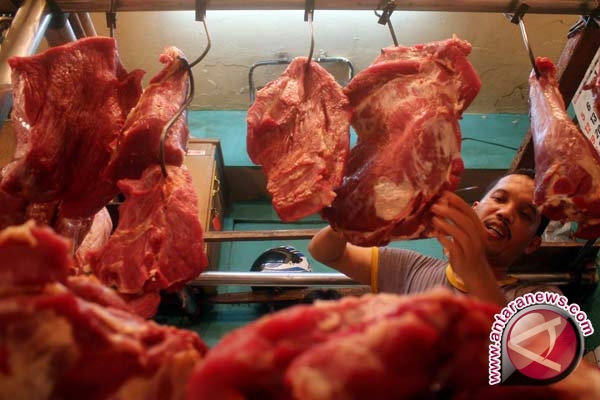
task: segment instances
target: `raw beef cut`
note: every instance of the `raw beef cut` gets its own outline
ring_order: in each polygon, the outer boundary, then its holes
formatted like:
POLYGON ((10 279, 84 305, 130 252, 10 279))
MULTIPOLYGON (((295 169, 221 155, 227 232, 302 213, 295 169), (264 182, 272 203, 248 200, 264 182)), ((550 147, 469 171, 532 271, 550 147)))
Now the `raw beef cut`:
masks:
POLYGON ((337 196, 331 206, 323 209, 322 214, 334 228, 343 232, 350 242, 361 246, 383 245, 396 238, 415 238, 431 236, 429 207, 444 190, 455 190, 464 167, 460 153, 461 137, 458 121, 465 110, 478 93, 481 83, 474 69, 467 59, 472 46, 467 42, 454 37, 447 40, 408 47, 401 46, 384 49, 371 66, 357 74, 344 90, 355 110, 351 123, 358 136, 357 144, 351 150, 342 185, 336 190, 337 196))
POLYGON ((555 66, 549 58, 537 57, 536 64, 541 75, 538 79, 533 72, 529 78, 530 88, 530 115, 536 174, 535 183, 534 202, 539 206, 542 213, 551 220, 574 221, 578 222, 577 237, 589 239, 600 237, 600 157, 597 152, 566 113, 564 101, 559 90, 555 66))
POLYGON ((18 254, 22 257, 15 263, 0 263, 0 276, 31 276, 28 280, 0 280, 0 399, 142 399, 155 400, 184 399, 187 379, 197 362, 201 360, 208 349, 196 333, 156 324, 131 313, 116 293, 87 278, 65 278, 64 274, 53 274, 44 271, 67 271, 70 265, 69 246, 48 228, 39 228, 29 224, 1 231, 0 252, 3 257, 18 254), (39 287, 31 287, 32 282, 39 283, 39 287))
POLYGON ((31 203, 25 200, 0 190, 0 230, 11 226, 20 225, 31 219, 42 225, 52 225, 56 217, 58 206, 58 202, 42 203, 31 203))
POLYGON ((0 190, 0 229, 3 229, 12 225, 22 225, 26 220, 25 215, 27 207, 27 201, 9 194, 4 191, 0 190))
POLYGON ((51 226, 55 223, 57 216, 59 206, 58 202, 54 202, 42 203, 30 203, 27 207, 25 216, 25 220, 34 219, 38 224, 51 226))
POLYGON ((13 161, 3 168, 2 189, 31 203, 42 203, 61 200, 61 214, 66 217, 89 217, 101 209, 118 191, 115 183, 101 178, 99 173, 109 161, 112 151, 111 143, 117 139, 129 111, 136 103, 142 91, 141 82, 143 71, 137 69, 128 74, 119 61, 114 38, 92 37, 50 49, 32 57, 13 57, 8 61, 12 71, 13 101, 13 125, 17 143, 13 161))
POLYGON ((262 166, 267 178, 267 189, 271 196, 274 209, 283 221, 294 221, 319 211, 325 206, 329 205, 335 197, 334 189, 341 183, 349 149, 349 133, 351 109, 341 87, 330 73, 315 62, 300 57, 294 59, 281 76, 258 91, 255 101, 247 113, 247 152, 254 163, 262 166))
POLYGON ((383 400, 442 399, 581 400, 600 398, 600 371, 583 360, 572 374, 560 382, 547 386, 489 386, 489 342, 492 323, 499 307, 465 296, 456 296, 446 289, 436 289, 419 295, 368 294, 360 297, 346 297, 336 301, 319 301, 312 305, 301 305, 273 313, 225 335, 197 366, 188 381, 187 400, 214 399, 225 400, 264 399, 325 400, 337 399, 354 400, 372 399, 383 400))
POLYGON ((50 281, 65 282, 73 264, 69 254, 71 245, 68 240, 58 235, 50 227, 38 225, 31 220, 22 225, 8 227, 0 232, 0 283, 0 288, 7 288, 18 286, 42 285, 50 281))
MULTIPOLYGON (((165 66, 150 82, 149 86, 145 89, 139 101, 127 118, 123 131, 119 137, 117 148, 104 174, 109 180, 116 181, 124 178, 139 179, 143 171, 149 166, 159 164, 161 160, 159 154, 161 133, 168 121, 172 119, 185 101, 189 86, 188 67, 183 53, 175 47, 167 47, 159 59, 165 66)), ((178 166, 182 164, 187 147, 189 132, 185 110, 168 131, 164 145, 165 164, 178 166)))
MULTIPOLYGON (((116 229, 106 244, 97 251, 87 253, 91 270, 102 283, 129 297, 138 297, 148 293, 156 299, 159 290, 180 290, 186 282, 195 277, 208 265, 207 257, 204 252, 203 231, 198 217, 197 200, 190 173, 185 167, 167 166, 168 177, 163 177, 160 166, 156 165, 147 169, 139 180, 121 180, 118 185, 126 199, 119 208, 119 221, 116 229)), ((147 310, 142 315, 150 318, 156 311, 156 307, 153 307, 149 316, 147 310)), ((141 313, 143 308, 135 309, 141 313)))
POLYGON ((436 382, 450 393, 459 393, 470 386, 487 385, 487 351, 490 329, 496 307, 480 303, 467 297, 455 296, 445 289, 415 296, 400 296, 387 294, 346 297, 338 301, 319 302, 309 306, 297 306, 272 314, 226 335, 208 354, 191 376, 188 387, 188 399, 362 399, 366 398, 387 399, 422 398, 436 382))

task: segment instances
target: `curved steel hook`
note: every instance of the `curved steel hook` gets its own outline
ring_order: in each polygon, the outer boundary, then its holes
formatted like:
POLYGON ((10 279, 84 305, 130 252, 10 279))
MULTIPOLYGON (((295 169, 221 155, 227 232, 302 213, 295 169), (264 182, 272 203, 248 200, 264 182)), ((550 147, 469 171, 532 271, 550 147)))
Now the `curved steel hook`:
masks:
POLYGON ((524 23, 522 17, 518 17, 518 22, 522 36, 524 44, 528 53, 529 58, 533 69, 537 79, 538 78, 539 78, 541 74, 537 66, 535 61, 535 57, 533 53, 533 51, 529 42, 524 23))
POLYGON ((308 63, 309 65, 313 57, 314 51, 314 41, 315 43, 314 37, 314 33, 313 20, 312 13, 311 13, 308 20, 310 28, 311 36, 310 48, 308 58, 308 63))
MULTIPOLYGON (((391 34, 394 45, 398 47, 398 41, 392 24, 390 18, 396 6, 395 0, 390 0, 386 2, 386 3, 382 13, 380 15, 375 9, 374 11, 375 15, 379 18, 378 23, 383 25, 387 25, 391 34)), ((381 2, 380 7, 385 1, 385 0, 381 2)))
POLYGON ((508 18, 513 24, 518 24, 520 29, 523 41, 528 54, 529 59, 533 70, 537 78, 539 78, 541 74, 536 64, 535 59, 532 48, 529 42, 527 34, 523 20, 523 16, 524 16, 529 7, 526 3, 520 3, 517 9, 514 14, 504 13, 504 16, 508 18))
POLYGON ((163 128, 160 138, 159 153, 162 174, 165 179, 168 175, 166 170, 165 155, 165 143, 168 131, 176 121, 183 113, 191 103, 194 97, 195 89, 192 67, 198 64, 206 55, 209 51, 211 46, 211 41, 207 26, 205 19, 202 20, 207 38, 207 45, 205 49, 199 57, 191 63, 188 63, 184 58, 178 58, 178 61, 183 62, 187 70, 190 83, 187 96, 184 102, 172 118, 167 123, 163 128))
POLYGON ((304 21, 308 21, 310 27, 311 37, 311 41, 309 53, 307 61, 307 67, 309 66, 312 60, 314 52, 314 29, 313 24, 314 4, 314 0, 306 0, 305 3, 304 21))

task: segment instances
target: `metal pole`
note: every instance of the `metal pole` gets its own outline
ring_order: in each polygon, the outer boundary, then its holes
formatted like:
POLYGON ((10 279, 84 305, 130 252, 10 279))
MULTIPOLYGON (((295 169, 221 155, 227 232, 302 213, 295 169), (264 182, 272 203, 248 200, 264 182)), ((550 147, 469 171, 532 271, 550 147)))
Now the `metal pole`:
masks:
POLYGON ((12 106, 12 97, 11 70, 7 62, 8 58, 15 56, 29 56, 34 54, 42 40, 51 20, 51 16, 44 0, 28 0, 18 10, 8 30, 0 48, 0 124, 4 123, 12 106))
POLYGON ((84 30, 87 37, 96 36, 97 34, 95 27, 89 13, 79 13, 81 14, 77 14, 84 30))
MULTIPOLYGON (((313 272, 301 273, 269 272, 228 272, 208 271, 202 273, 188 284, 194 286, 206 286, 237 285, 291 287, 314 286, 347 286, 358 285, 358 283, 342 273, 317 273, 313 272)), ((519 279, 541 283, 560 285, 564 285, 573 283, 573 275, 569 273, 516 273, 510 275, 519 279)), ((597 274, 593 271, 582 275, 582 284, 596 284, 598 280, 597 274)))
POLYGON ((70 22, 68 14, 53 14, 52 21, 46 32, 45 36, 48 44, 52 47, 63 45, 77 40, 77 36, 70 22))
POLYGON ((340 273, 316 273, 312 272, 302 273, 268 272, 217 272, 209 271, 201 274, 189 283, 196 286, 242 285, 265 286, 296 287, 318 285, 330 286, 347 285, 357 285, 358 283, 345 275, 340 273))

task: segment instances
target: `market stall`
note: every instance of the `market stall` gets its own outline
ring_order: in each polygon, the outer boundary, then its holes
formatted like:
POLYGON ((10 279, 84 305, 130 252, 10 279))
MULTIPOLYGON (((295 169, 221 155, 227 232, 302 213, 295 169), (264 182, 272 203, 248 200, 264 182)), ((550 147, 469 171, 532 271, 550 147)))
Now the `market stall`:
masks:
MULTIPOLYGON (((356 203, 352 193, 367 191, 350 187, 347 202, 326 213, 322 211, 344 196, 340 187, 347 157, 327 160, 334 184, 313 185, 308 200, 299 195, 278 197, 274 186, 311 175, 311 171, 295 174, 277 164, 269 170, 264 153, 273 141, 255 142, 251 134, 274 124, 251 119, 265 97, 251 75, 260 66, 293 67, 297 59, 284 52, 277 58, 248 65, 248 133, 248 145, 233 150, 251 158, 255 165, 227 165, 232 147, 217 138, 196 137, 190 118, 201 90, 199 74, 216 42, 210 26, 211 10, 296 10, 310 27, 308 65, 342 64, 342 85, 328 80, 329 88, 309 101, 340 104, 353 89, 358 97, 375 82, 355 80, 355 66, 348 58, 319 53, 313 19, 321 10, 373 10, 379 26, 388 27, 388 41, 400 48, 393 16, 402 11, 503 14, 505 23, 519 34, 519 55, 540 76, 527 28, 529 14, 580 16, 579 21, 564 32, 566 42, 556 63, 559 93, 567 106, 591 84, 600 42, 596 2, 418 1, 411 2, 321 1, 26 1, 18 7, 11 2, 0 2, 0 10, 7 19, 0 48, 0 118, 3 122, 2 146, 20 149, 2 156, 4 190, 29 204, 17 206, 22 222, 34 215, 71 241, 66 243, 29 224, 0 237, 6 256, 18 255, 24 242, 44 244, 15 265, 37 265, 36 273, 28 277, 10 268, 0 292, 6 304, 7 327, 25 307, 31 324, 0 331, 0 368, 4 354, 11 360, 23 353, 27 362, 39 360, 19 340, 18 329, 26 332, 49 316, 65 332, 81 330, 82 337, 68 333, 52 335, 39 391, 19 392, 26 397, 76 397, 88 387, 102 387, 84 365, 117 360, 123 348, 116 335, 128 339, 127 357, 97 398, 228 398, 331 398, 344 394, 362 399, 379 382, 394 382, 398 374, 386 374, 397 367, 401 375, 414 371, 414 384, 397 391, 394 384, 381 386, 376 398, 408 398, 418 393, 434 398, 455 395, 505 397, 511 390, 494 392, 479 375, 471 382, 465 365, 482 366, 476 355, 452 352, 450 342, 429 334, 461 331, 455 340, 462 345, 473 339, 474 354, 486 347, 495 309, 479 303, 435 293, 418 299, 423 303, 368 294, 372 289, 344 274, 325 269, 271 274, 250 267, 257 252, 244 254, 246 265, 222 270, 223 259, 233 257, 232 246, 239 243, 308 241, 328 222, 344 231, 347 240, 362 247, 385 245, 394 240, 431 238, 429 204, 448 188, 470 203, 484 194, 487 181, 501 173, 493 168, 464 168, 459 154, 432 159, 431 164, 455 164, 432 192, 416 184, 402 191, 416 193, 426 208, 411 208, 409 217, 394 220, 394 225, 364 229, 343 220, 356 203), (120 56, 117 16, 129 13, 193 11, 201 40, 187 58, 174 42, 161 56, 162 67, 145 82, 141 73, 123 66, 120 56), (254 324, 261 313, 248 312, 242 326, 218 331, 219 338, 201 338, 216 306, 266 304, 268 313, 300 302, 311 303, 316 292, 337 300, 325 306, 272 314, 254 324), (268 203, 270 214, 295 228, 235 229, 230 206, 258 199, 268 203), (39 119, 63 133, 37 147, 22 140, 39 119), (446 361, 436 359, 433 375, 427 375, 411 345, 422 351, 438 344, 446 361), (360 360, 342 355, 354 347, 384 366, 362 369, 360 360), (66 377, 55 378, 52 368, 62 357, 72 364, 66 377), (106 344, 107 352, 67 350, 95 341, 106 344), (377 330, 403 332, 390 347, 377 330), (405 364, 397 365, 381 353, 410 354, 405 364), (97 228, 104 240, 99 245, 84 238, 97 228), (175 319, 183 317, 191 329, 168 327, 175 319), (366 378, 366 386, 352 385, 354 372, 366 378), (135 328, 122 330, 132 309, 135 328), (329 331, 321 325, 337 318, 342 322, 329 331), (315 370, 321 381, 313 388, 308 374, 315 370), (35 300, 28 304, 27 285, 34 285, 35 300), (57 63, 74 66, 66 74, 54 68, 57 63), (94 285, 70 278, 93 275, 94 285), (44 259, 52 259, 50 272, 41 272, 44 259), (212 354, 207 345, 227 337, 212 354), (243 358, 243 349, 254 344, 249 359, 243 358), (51 94, 36 104, 33 100, 40 92, 51 94), (234 339, 238 329, 248 335, 248 339, 234 339), (447 309, 449 317, 430 324, 447 309), (319 354, 334 354, 330 365, 319 354), (189 333, 192 329, 201 332, 199 341, 189 333), (46 149, 60 147, 57 158, 46 149), (106 29, 93 24, 105 18, 106 29), (324 348, 303 346, 314 341, 324 348), (372 311, 382 306, 384 317, 372 311), (97 34, 108 28, 108 38, 97 34), (102 329, 88 321, 101 321, 102 329), (87 244, 96 248, 85 254, 87 244)), ((512 278, 560 286, 569 301, 580 305, 592 298, 597 284, 597 209, 578 200, 567 203, 583 207, 583 211, 568 208, 565 218, 589 229, 583 238, 566 240, 546 240, 537 252, 519 257, 511 267, 512 278)), ((457 121, 476 95, 477 81, 465 69, 457 73, 467 84, 445 83, 442 108, 461 104, 450 125, 460 134, 457 121)), ((596 372, 588 368, 564 384, 527 394, 559 399, 579 391, 582 399, 597 392, 595 386, 582 383, 596 372)), ((537 167, 533 132, 526 131, 508 170, 537 167)), ((338 126, 354 112, 348 104, 325 118, 338 126)), ((350 151, 349 139, 336 135, 333 154, 350 151)), ((419 161, 446 150, 445 143, 417 153, 419 161)), ((18 378, 0 387, 0 397, 20 388, 18 378)), ((435 46, 464 47, 456 37, 435 46)), ((370 215, 366 212, 353 217, 363 222, 370 215)), ((600 201, 591 190, 589 203, 600 201)), ((385 166, 376 173, 382 175, 391 169, 385 166)), ((319 112, 312 109, 302 111, 311 116, 319 112)), ((572 159, 587 159, 580 151, 572 159)), ((40 127, 40 138, 50 138, 40 127)), ((422 77, 422 88, 430 84, 422 77)), ((233 123, 224 116, 223 125, 233 123)))

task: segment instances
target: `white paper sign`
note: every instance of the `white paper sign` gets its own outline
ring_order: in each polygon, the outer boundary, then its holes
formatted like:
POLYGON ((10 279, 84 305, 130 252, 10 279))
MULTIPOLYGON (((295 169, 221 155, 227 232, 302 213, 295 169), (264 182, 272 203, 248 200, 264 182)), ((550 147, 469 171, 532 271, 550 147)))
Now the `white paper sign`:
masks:
POLYGON ((585 85, 597 78, 600 58, 600 48, 596 53, 585 74, 575 94, 571 103, 576 114, 580 129, 600 154, 600 128, 599 111, 595 109, 593 95, 592 91, 583 89, 585 85))

